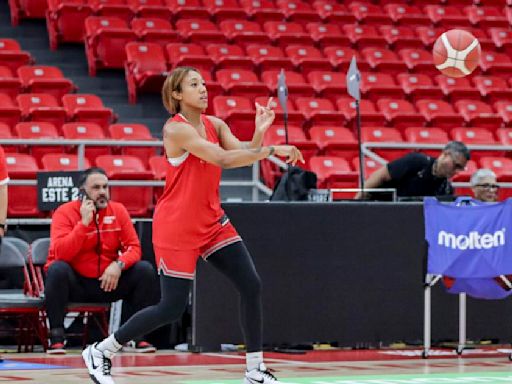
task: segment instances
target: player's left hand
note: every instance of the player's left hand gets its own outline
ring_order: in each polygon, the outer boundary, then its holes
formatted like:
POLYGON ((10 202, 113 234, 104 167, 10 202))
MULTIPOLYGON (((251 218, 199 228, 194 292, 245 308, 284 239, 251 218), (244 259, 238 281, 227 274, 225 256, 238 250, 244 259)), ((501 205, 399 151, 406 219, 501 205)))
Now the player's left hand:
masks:
POLYGON ((115 261, 106 268, 103 274, 99 279, 101 283, 100 287, 106 292, 109 292, 114 290, 117 288, 118 282, 122 272, 120 267, 115 261))
POLYGON ((272 102, 273 98, 271 96, 268 101, 266 106, 262 106, 258 103, 255 103, 256 110, 255 123, 255 128, 257 132, 265 133, 267 129, 271 126, 275 118, 275 113, 272 107, 272 102))

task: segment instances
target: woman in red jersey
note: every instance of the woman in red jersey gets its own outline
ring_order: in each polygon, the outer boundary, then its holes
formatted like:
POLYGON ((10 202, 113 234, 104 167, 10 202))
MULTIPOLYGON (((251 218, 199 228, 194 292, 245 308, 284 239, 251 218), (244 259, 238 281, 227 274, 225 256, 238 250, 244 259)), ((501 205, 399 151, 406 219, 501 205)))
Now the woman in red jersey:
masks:
POLYGON ((247 346, 245 384, 277 384, 281 383, 264 367, 262 352, 262 319, 261 282, 250 255, 241 238, 220 206, 219 187, 222 169, 247 166, 274 154, 286 158, 288 163, 304 162, 302 155, 296 147, 287 145, 262 147, 263 136, 273 122, 275 115, 270 106, 270 100, 266 107, 256 104, 255 131, 251 142, 240 142, 221 119, 203 114, 208 105, 207 92, 204 80, 196 69, 189 67, 178 67, 167 77, 162 90, 163 103, 173 117, 165 124, 163 132, 165 153, 169 163, 164 192, 157 204, 153 220, 153 242, 157 266, 161 277, 161 300, 157 305, 145 308, 136 314, 116 332, 101 342, 90 346, 82 353, 93 382, 113 384, 110 359, 125 342, 178 319, 185 310, 191 285, 194 278, 197 260, 201 257, 227 276, 236 287, 241 296, 240 311, 241 324, 247 346))

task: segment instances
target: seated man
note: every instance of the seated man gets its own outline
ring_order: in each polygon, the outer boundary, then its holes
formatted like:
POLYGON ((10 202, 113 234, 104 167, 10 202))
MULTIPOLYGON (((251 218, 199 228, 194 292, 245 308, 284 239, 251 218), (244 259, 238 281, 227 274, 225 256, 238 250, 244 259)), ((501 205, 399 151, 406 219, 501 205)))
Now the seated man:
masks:
MULTIPOLYGON (((146 261, 141 261, 141 246, 128 212, 122 204, 109 200, 108 179, 104 170, 100 168, 90 168, 84 171, 79 183, 83 199, 62 204, 54 213, 50 229, 51 241, 48 258, 45 268, 46 274, 46 285, 45 289, 46 307, 50 325, 50 346, 48 350, 49 354, 65 353, 64 318, 68 302, 112 302, 122 299, 127 301, 135 312, 151 304, 154 294, 150 293, 156 282, 156 274, 151 264, 146 261)), ((140 352, 154 352, 156 348, 142 339, 131 342, 131 349, 140 352)))
MULTIPOLYGON (((438 158, 434 159, 422 153, 417 152, 413 152, 391 162, 374 172, 365 182, 365 188, 396 188, 398 197, 448 196, 454 193, 449 179, 457 173, 465 169, 466 164, 470 157, 469 149, 462 142, 452 141, 446 145, 438 158)), ((357 193, 356 199, 369 198, 368 194, 357 193)))
POLYGON ((497 179, 495 174, 492 170, 488 169, 478 169, 472 176, 470 182, 473 194, 475 199, 484 202, 498 202, 498 197, 499 186, 497 183, 497 179))

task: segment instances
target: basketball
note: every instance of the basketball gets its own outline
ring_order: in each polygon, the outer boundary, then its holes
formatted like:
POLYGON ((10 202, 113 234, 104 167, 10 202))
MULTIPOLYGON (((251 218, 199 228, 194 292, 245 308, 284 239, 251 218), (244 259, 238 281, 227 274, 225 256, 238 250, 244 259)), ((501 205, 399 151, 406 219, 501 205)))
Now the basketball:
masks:
POLYGON ((452 29, 442 34, 436 41, 433 47, 433 58, 436 68, 445 75, 451 77, 463 77, 469 75, 477 66, 480 60, 481 50, 479 41, 470 33, 466 31, 458 29, 452 29))

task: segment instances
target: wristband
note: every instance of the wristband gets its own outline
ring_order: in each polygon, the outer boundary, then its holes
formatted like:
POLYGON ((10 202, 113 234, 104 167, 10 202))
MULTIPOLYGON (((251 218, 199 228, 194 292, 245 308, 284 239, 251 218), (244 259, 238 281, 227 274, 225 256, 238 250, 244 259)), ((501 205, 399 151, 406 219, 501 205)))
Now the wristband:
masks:
POLYGON ((276 147, 272 146, 267 147, 269 148, 269 155, 266 157, 268 157, 272 156, 275 152, 275 148, 276 147))

